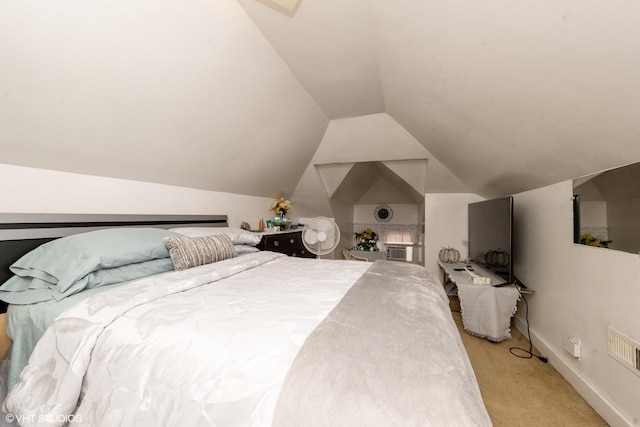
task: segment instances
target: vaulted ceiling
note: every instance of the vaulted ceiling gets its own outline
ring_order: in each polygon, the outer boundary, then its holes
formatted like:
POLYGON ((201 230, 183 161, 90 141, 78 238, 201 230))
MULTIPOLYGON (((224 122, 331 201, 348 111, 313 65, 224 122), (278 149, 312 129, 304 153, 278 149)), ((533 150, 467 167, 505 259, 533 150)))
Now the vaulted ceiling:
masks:
MULTIPOLYGON (((423 146, 430 164, 461 181, 451 191, 467 190, 486 196, 497 196, 534 188, 640 160, 640 2, 540 2, 393 0, 302 0, 291 17, 255 0, 134 0, 116 3, 63 0, 48 3, 0 2, 0 162, 12 164, 263 196, 292 193, 307 171, 329 125, 334 121, 383 113, 423 146)), ((427 188, 441 188, 431 181, 427 188)))

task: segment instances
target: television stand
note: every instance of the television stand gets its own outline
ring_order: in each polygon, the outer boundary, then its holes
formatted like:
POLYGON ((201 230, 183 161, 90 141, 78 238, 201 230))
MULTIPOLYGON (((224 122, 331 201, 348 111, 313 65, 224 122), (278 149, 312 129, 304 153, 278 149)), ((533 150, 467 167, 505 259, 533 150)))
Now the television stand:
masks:
POLYGON ((490 285, 497 288, 511 285, 513 284, 508 282, 504 282, 502 283, 490 285))
POLYGON ((461 311, 464 328, 470 334, 496 342, 511 338, 510 332, 511 318, 517 311, 517 303, 520 298, 520 294, 515 284, 508 284, 502 287, 491 286, 491 285, 504 283, 504 279, 474 263, 455 263, 451 264, 439 262, 439 266, 443 271, 444 284, 451 283, 457 287, 461 307, 461 311), (465 271, 465 267, 480 276, 490 278, 492 284, 474 284, 465 271))

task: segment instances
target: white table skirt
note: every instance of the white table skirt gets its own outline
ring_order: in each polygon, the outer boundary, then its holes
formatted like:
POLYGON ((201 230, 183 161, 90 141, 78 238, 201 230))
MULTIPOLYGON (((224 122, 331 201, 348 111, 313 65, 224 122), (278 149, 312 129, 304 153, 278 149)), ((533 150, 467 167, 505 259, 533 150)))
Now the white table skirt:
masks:
MULTIPOLYGON (((465 264, 448 264, 440 263, 440 265, 448 275, 450 280, 456 284, 460 303, 464 328, 470 334, 496 342, 511 338, 510 330, 511 318, 517 311, 517 303, 520 297, 518 290, 512 285, 501 287, 474 284, 464 278, 462 273, 455 272, 454 268, 462 268, 465 264)), ((491 276, 493 275, 474 264, 474 272, 484 276, 491 276)), ((492 277, 492 283, 499 283, 501 279, 497 277, 492 277)))

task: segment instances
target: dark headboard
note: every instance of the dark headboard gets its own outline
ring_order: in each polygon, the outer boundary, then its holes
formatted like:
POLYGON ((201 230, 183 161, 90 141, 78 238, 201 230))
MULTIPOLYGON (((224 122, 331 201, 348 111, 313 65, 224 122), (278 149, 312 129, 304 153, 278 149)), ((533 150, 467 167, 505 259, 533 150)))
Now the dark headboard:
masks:
MULTIPOLYGON (((9 270, 9 266, 23 255, 40 245, 57 238, 89 231, 107 228, 122 227, 152 227, 166 229, 176 227, 194 226, 211 227, 224 227, 228 225, 226 215, 129 215, 107 214, 26 214, 4 213, 0 215, 0 285, 13 275, 9 270)), ((0 306, 0 312, 6 311, 5 307, 0 306)))

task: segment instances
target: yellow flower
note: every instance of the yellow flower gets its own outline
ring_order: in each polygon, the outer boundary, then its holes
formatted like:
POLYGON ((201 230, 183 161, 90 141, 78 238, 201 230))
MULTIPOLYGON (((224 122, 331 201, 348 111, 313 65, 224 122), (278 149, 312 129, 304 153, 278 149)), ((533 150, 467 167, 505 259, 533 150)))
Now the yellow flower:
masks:
POLYGON ((611 240, 601 240, 595 237, 591 234, 590 233, 586 233, 581 235, 580 243, 586 245, 605 248, 608 248, 608 244, 611 243, 611 240))
POLYGON ((290 210, 291 206, 292 203, 288 200, 287 200, 282 197, 275 199, 271 206, 271 210, 272 210, 277 214, 286 214, 290 210))

